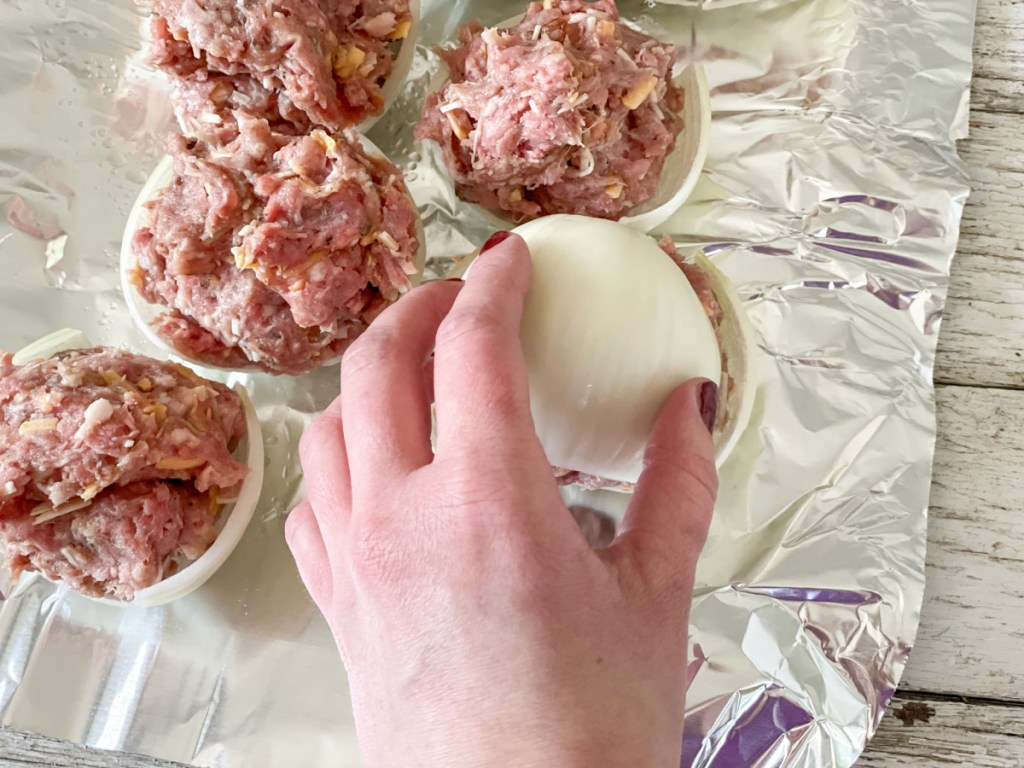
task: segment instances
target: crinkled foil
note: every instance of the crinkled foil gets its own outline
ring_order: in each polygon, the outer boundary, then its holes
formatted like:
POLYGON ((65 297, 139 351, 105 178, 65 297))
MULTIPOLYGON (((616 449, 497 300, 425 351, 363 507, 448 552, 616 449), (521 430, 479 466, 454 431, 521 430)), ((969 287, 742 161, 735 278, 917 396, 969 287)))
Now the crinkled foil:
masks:
MULTIPOLYGON (((700 569, 692 630, 684 766, 850 766, 874 730, 911 651, 922 597, 927 503, 935 430, 931 366, 968 182, 953 141, 966 135, 974 4, 968 0, 907 3, 846 0, 674 3, 624 1, 621 10, 642 28, 680 46, 680 62, 703 61, 713 97, 713 133, 706 171, 691 201, 662 228, 684 246, 699 245, 735 280, 750 312, 760 349, 760 398, 754 424, 723 470, 721 501, 700 569)), ((336 368, 297 378, 245 377, 266 427, 268 472, 260 508, 238 551, 206 587, 170 606, 145 611, 96 605, 29 576, 7 592, 0 611, 0 710, 4 724, 101 747, 124 749, 206 766, 357 766, 359 761, 343 671, 324 623, 305 594, 282 539, 283 518, 302 493, 295 448, 301 429, 338 393, 336 368)), ((79 327, 97 341, 157 353, 132 326, 118 291, 117 255, 127 209, 159 156, 172 117, 163 80, 145 68, 140 51, 140 14, 129 0, 3 0, 0 4, 0 207, 0 346, 12 349, 62 326, 79 327)), ((416 149, 410 135, 427 85, 440 65, 428 46, 452 38, 458 24, 475 16, 494 23, 522 10, 520 2, 424 0, 421 45, 406 91, 370 136, 403 167, 427 222, 432 274, 479 245, 495 226, 489 217, 457 201, 432 152, 416 149)))

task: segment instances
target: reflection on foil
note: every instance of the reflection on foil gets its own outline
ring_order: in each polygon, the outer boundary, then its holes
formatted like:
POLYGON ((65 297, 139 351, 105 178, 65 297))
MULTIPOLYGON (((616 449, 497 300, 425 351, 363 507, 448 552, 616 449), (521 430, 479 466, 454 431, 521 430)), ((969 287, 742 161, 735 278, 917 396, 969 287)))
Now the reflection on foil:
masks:
POLYGON ((705 740, 684 740, 683 765, 698 763, 710 766, 771 766, 784 764, 791 744, 800 740, 813 718, 798 705, 784 698, 784 689, 769 685, 748 691, 738 692, 730 699, 719 720, 730 727, 712 728, 705 740))
MULTIPOLYGON (((699 59, 705 65, 715 112, 708 165, 689 202, 661 228, 682 246, 699 245, 735 280, 757 334, 761 379, 753 425, 722 469, 719 502, 698 575, 692 622, 683 764, 707 767, 851 766, 880 719, 911 650, 922 595, 926 514, 935 428, 931 377, 937 334, 968 181, 952 140, 965 135, 974 8, 969 2, 875 3, 868 0, 708 0, 676 3, 622 0, 621 9, 643 29, 680 46, 680 63, 699 59)), ((359 766, 346 682, 329 632, 302 587, 282 537, 284 516, 305 493, 295 455, 300 431, 339 393, 336 367, 293 379, 243 376, 265 426, 267 477, 258 515, 232 558, 202 589, 173 604, 144 612, 94 604, 30 575, 14 586, 0 574, 0 722, 21 729, 208 766, 359 766)), ((145 67, 137 9, 122 0, 0 4, 5 110, 18 118, 0 140, 0 266, 0 347, 14 349, 59 327, 79 327, 95 340, 158 354, 127 321, 114 263, 127 211, 159 155, 172 116, 165 80, 145 67)), ((432 145, 416 147, 411 134, 427 86, 440 66, 429 46, 450 40, 459 24, 477 15, 491 24, 521 11, 523 2, 424 1, 421 44, 403 96, 370 134, 402 166, 425 221, 429 250, 428 277, 443 275, 499 226, 489 214, 459 201, 432 145)), ((563 495, 595 543, 605 542, 629 497, 563 488, 563 495)))
POLYGON ((42 241, 50 241, 59 236, 63 235, 58 219, 54 216, 36 211, 31 208, 22 196, 16 194, 6 206, 6 215, 8 223, 15 229, 35 239, 42 241))

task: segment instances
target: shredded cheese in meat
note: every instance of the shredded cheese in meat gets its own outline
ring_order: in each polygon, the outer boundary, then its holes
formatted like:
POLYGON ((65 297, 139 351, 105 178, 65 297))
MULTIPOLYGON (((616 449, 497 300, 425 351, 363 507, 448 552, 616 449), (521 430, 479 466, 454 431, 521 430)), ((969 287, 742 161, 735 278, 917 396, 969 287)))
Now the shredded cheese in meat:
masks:
POLYGON ((178 471, 192 469, 204 464, 205 460, 201 458, 190 459, 175 457, 168 457, 158 461, 155 466, 159 470, 178 471))
POLYGON ((395 30, 387 39, 394 41, 406 39, 411 29, 411 21, 407 20, 398 24, 395 30))
POLYGON ((44 419, 37 419, 24 422, 19 426, 19 435, 23 436, 54 431, 57 427, 59 423, 58 418, 48 418, 44 419))
POLYGON ((658 82, 658 78, 653 75, 648 75, 642 82, 635 86, 623 96, 623 102, 626 107, 631 110, 637 109, 652 93, 658 82))
POLYGON ((30 512, 33 524, 38 525, 52 520, 62 516, 83 510, 91 506, 91 500, 72 500, 56 507, 45 503, 39 505, 30 512))
POLYGON ((391 250, 397 252, 399 249, 399 245, 392 235, 388 232, 382 230, 378 235, 378 240, 391 250))

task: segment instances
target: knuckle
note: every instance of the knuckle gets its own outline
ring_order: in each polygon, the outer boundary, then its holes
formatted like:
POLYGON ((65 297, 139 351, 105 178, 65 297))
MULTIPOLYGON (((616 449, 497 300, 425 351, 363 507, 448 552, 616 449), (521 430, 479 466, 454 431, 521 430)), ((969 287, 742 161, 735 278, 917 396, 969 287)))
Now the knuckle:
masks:
POLYGON ((659 465, 659 472, 672 474, 676 479, 667 490, 676 497, 673 501, 702 509, 711 509, 714 505, 717 495, 719 481, 714 456, 704 451, 671 449, 667 446, 653 444, 648 448, 645 458, 645 466, 659 465))
POLYGON ((392 359, 399 354, 401 347, 401 338, 395 329, 387 326, 372 326, 351 345, 343 356, 342 369, 342 379, 351 378, 375 369, 380 366, 381 362, 392 359))
POLYGON ((691 506, 695 506, 701 509, 712 509, 716 501, 719 482, 714 458, 702 453, 689 453, 686 458, 681 469, 688 481, 687 486, 689 490, 688 499, 691 506))
POLYGON ((472 359, 466 360, 467 355, 441 355, 441 359, 461 371, 463 387, 472 388, 472 398, 463 401, 463 408, 472 413, 471 419, 479 424, 479 434, 489 429, 505 428, 516 421, 530 418, 529 401, 529 392, 525 374, 521 376, 510 368, 506 351, 495 345, 481 345, 473 352, 472 359))
POLYGON ((528 415, 528 403, 516 392, 507 386, 505 382, 499 382, 489 388, 483 400, 487 420, 493 420, 499 424, 506 424, 528 415))
POLYGON ((502 320, 500 314, 491 307, 475 305, 468 307, 458 307, 451 312, 441 324, 438 331, 437 339, 438 347, 442 348, 461 345, 467 341, 479 343, 488 341, 494 338, 502 320))

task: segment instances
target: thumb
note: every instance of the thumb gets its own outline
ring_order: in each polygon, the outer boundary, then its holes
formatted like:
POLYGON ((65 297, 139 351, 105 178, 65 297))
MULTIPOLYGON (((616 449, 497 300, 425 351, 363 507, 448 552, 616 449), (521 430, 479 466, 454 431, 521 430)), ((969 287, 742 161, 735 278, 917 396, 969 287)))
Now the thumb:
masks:
POLYGON ((697 560, 705 542, 717 494, 718 482, 710 425, 714 425, 718 402, 717 385, 705 379, 694 379, 676 389, 662 407, 645 451, 644 467, 622 525, 621 532, 614 546, 628 556, 644 574, 648 583, 691 589, 697 560))

